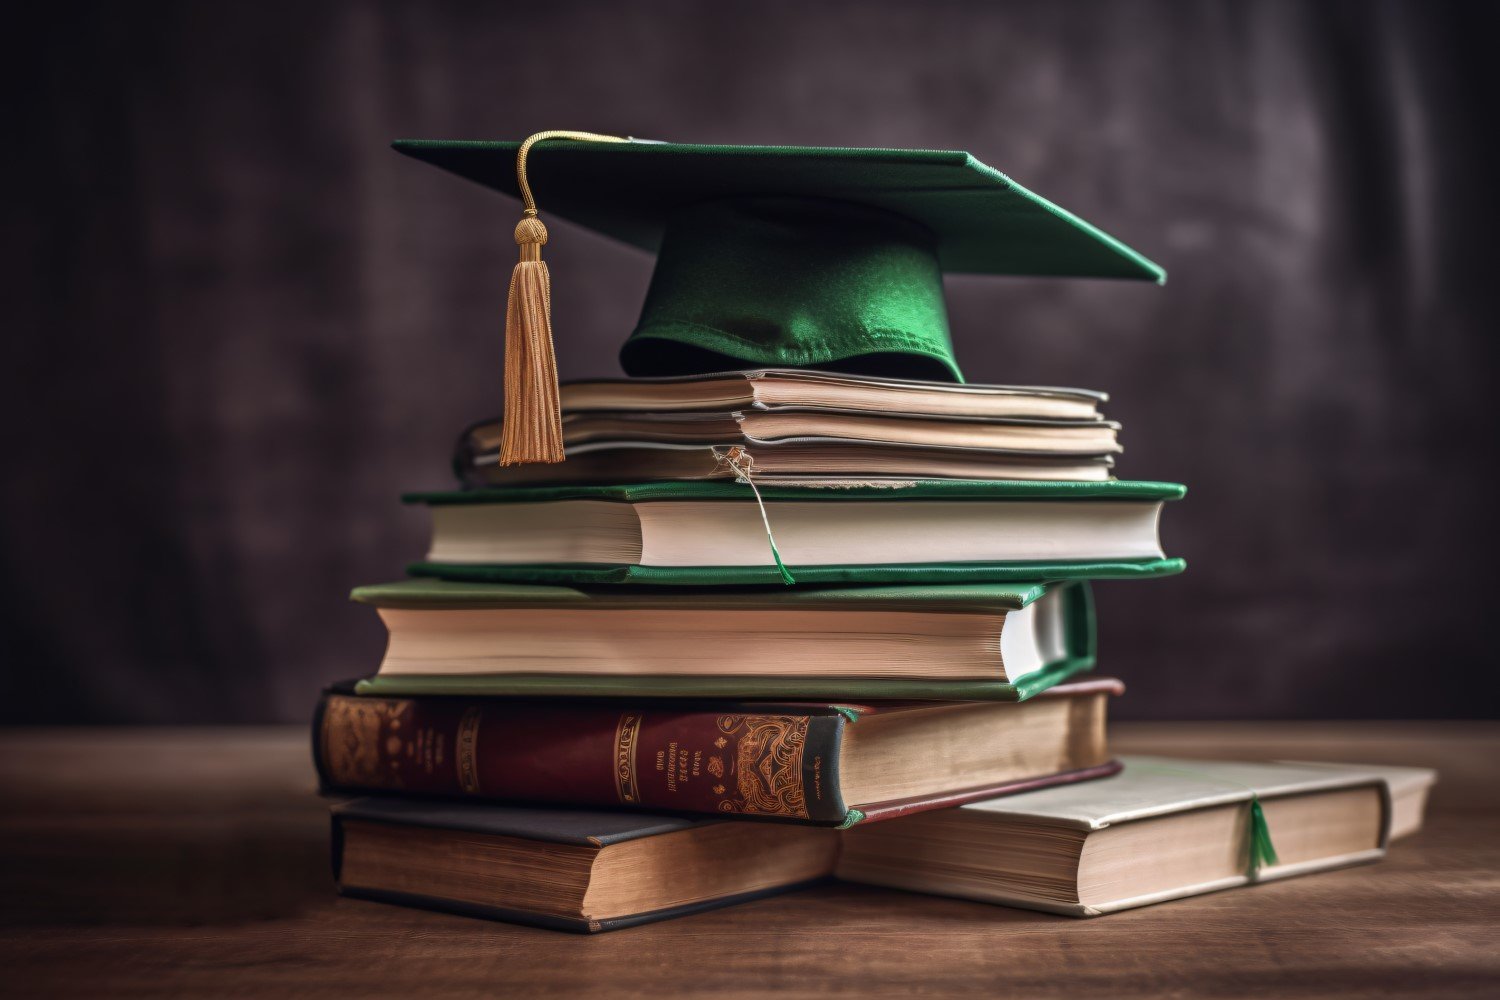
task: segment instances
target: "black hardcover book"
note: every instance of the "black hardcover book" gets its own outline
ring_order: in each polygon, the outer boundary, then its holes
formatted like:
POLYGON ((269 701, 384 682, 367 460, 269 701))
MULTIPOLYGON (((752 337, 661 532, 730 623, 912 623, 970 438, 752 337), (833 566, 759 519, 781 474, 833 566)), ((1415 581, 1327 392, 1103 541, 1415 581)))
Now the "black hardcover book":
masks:
POLYGON ((836 861, 837 833, 829 829, 624 813, 541 809, 372 798, 338 804, 333 807, 333 871, 342 895, 585 933, 617 929, 719 907, 781 891, 827 877, 836 861))

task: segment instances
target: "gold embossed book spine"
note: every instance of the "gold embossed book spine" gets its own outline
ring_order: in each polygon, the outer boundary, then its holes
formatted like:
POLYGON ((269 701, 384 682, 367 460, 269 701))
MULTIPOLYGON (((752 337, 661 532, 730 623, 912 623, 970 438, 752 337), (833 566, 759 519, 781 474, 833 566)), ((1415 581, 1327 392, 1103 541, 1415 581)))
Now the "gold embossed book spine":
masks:
POLYGON ((386 699, 327 694, 321 706, 313 746, 325 790, 471 797, 499 801, 759 817, 805 823, 840 824, 849 816, 838 786, 838 753, 845 717, 832 707, 719 704, 692 709, 447 698, 386 699))

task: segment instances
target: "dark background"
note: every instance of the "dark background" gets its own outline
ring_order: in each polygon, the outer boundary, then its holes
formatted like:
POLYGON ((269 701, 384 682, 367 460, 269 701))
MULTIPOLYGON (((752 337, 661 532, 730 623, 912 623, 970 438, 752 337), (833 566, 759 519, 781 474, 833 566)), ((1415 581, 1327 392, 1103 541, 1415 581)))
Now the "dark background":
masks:
MULTIPOLYGON (((958 356, 971 380, 1101 387, 1125 428, 1122 476, 1186 481, 1192 490, 1165 518, 1167 548, 1190 559, 1189 573, 1166 581, 1100 584, 1102 667, 1129 682, 1122 717, 1489 716, 1499 692, 1490 651, 1496 295, 1492 56, 1477 3, 863 3, 417 5, 358 3, 56 6, 13 29, 8 60, 4 328, 0 589, 5 721, 252 721, 304 719, 322 683, 373 669, 383 642, 375 616, 343 600, 351 585, 392 577, 423 549, 424 516, 395 504, 401 490, 445 486, 449 448, 460 425, 498 410, 500 331, 516 204, 386 150, 393 137, 510 138, 557 126, 702 142, 965 148, 1164 264, 1169 286, 974 277, 948 283, 958 356)), ((564 376, 610 375, 650 274, 647 257, 558 222, 549 249, 564 376)))

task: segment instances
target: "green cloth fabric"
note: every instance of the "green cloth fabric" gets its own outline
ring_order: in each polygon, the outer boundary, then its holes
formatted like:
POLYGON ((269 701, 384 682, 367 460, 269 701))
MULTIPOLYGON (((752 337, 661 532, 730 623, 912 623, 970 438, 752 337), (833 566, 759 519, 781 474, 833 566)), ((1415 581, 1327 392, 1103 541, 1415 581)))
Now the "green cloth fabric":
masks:
POLYGON ((935 236, 923 228, 891 214, 846 203, 781 198, 708 203, 678 212, 666 229, 640 321, 621 352, 622 368, 631 375, 681 375, 754 366, 819 367, 920 379, 963 381, 951 345, 935 236))
MULTIPOLYGON (((551 141, 531 149, 527 173, 542 219, 564 218, 662 256, 639 322, 620 356, 624 369, 633 376, 689 374, 758 366, 816 367, 883 376, 962 380, 950 343, 941 286, 944 272, 1121 278, 1164 282, 1166 272, 1141 254, 962 151, 551 141)), ((515 161, 518 141, 401 140, 395 149, 507 194, 518 195, 515 161)))

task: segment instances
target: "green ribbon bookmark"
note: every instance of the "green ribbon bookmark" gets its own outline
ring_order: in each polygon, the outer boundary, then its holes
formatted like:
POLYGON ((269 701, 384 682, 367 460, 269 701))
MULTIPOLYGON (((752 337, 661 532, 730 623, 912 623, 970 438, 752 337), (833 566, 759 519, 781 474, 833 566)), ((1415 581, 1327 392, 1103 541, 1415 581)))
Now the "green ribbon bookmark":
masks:
POLYGON ((750 486, 757 502, 774 563, 783 583, 787 585, 794 585, 796 581, 784 563, 776 543, 769 521, 767 510, 758 488, 751 475, 751 467, 754 460, 739 447, 734 447, 725 452, 718 453, 718 459, 729 467, 735 473, 738 480, 750 486))
POLYGON ((1128 765, 1142 770, 1176 774, 1200 780, 1230 785, 1250 792, 1249 811, 1247 877, 1252 881, 1258 880, 1261 869, 1279 864, 1279 859, 1259 797, 1251 786, 1215 775, 1186 768, 1176 768, 1147 764, 1128 765))
POLYGON ((1252 879, 1256 878, 1262 868, 1279 864, 1279 859, 1273 843, 1263 809, 1257 795, 1252 793, 1249 814, 1250 824, 1249 835, 1249 874, 1252 879))

